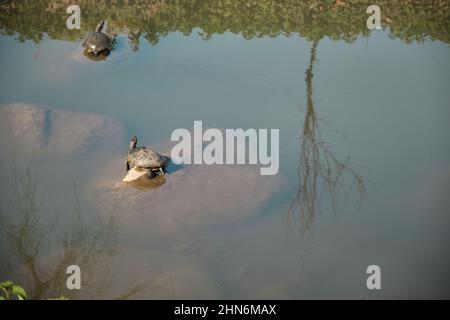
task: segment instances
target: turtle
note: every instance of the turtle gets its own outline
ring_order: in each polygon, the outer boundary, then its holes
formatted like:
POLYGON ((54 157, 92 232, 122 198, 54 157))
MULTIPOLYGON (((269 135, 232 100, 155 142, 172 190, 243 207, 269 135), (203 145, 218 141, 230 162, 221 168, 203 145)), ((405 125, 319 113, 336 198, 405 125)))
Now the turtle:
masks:
POLYGON ((113 47, 114 39, 112 39, 106 34, 102 31, 106 21, 101 21, 94 32, 88 34, 82 46, 85 48, 88 53, 97 56, 101 53, 108 54, 113 47))
POLYGON ((127 176, 124 179, 124 181, 131 181, 136 179, 145 174, 151 178, 153 176, 153 172, 159 172, 163 175, 165 175, 166 171, 165 169, 168 162, 168 157, 162 155, 150 148, 144 147, 137 147, 137 136, 132 136, 130 143, 130 147, 127 158, 126 165, 127 176), (133 170, 133 172, 129 171, 133 170))

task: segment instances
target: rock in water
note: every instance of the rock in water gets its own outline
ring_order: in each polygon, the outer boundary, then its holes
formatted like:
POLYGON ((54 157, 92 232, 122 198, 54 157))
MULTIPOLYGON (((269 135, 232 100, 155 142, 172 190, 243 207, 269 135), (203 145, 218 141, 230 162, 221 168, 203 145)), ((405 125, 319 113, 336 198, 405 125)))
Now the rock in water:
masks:
POLYGON ((146 237, 153 232, 162 235, 172 235, 180 231, 188 231, 202 226, 232 221, 255 213, 262 208, 273 195, 280 191, 282 184, 282 179, 280 174, 272 176, 261 176, 257 165, 194 165, 186 166, 174 172, 168 169, 168 174, 164 177, 165 181, 147 192, 132 187, 128 184, 120 182, 124 173, 124 158, 118 158, 100 169, 90 181, 88 194, 94 194, 104 214, 117 217, 121 226, 127 228, 133 236, 146 237))
POLYGON ((100 145, 108 145, 108 141, 113 141, 116 146, 123 138, 123 131, 121 125, 115 120, 111 118, 95 114, 83 113, 71 111, 20 103, 13 103, 0 108, 0 146, 4 151, 7 148, 14 147, 15 151, 20 153, 38 151, 42 157, 66 156, 83 153, 95 144, 100 145))
POLYGON ((32 173, 34 178, 47 189, 49 201, 68 205, 72 201, 73 189, 77 181, 86 181, 89 172, 109 161, 111 154, 116 155, 120 150, 124 138, 123 129, 119 122, 107 116, 56 109, 28 104, 14 103, 0 107, 0 162, 0 174, 2 199, 11 196, 17 192, 11 185, 19 174, 32 173))

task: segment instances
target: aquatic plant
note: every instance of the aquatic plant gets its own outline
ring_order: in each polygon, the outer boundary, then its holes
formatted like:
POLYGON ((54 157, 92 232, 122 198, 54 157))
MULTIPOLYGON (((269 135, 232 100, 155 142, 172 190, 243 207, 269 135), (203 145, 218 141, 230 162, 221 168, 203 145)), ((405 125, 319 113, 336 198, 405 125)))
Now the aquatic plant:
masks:
POLYGON ((23 300, 27 298, 27 295, 25 291, 21 286, 14 284, 14 282, 13 282, 9 280, 0 283, 0 300, 13 300, 11 299, 23 300))

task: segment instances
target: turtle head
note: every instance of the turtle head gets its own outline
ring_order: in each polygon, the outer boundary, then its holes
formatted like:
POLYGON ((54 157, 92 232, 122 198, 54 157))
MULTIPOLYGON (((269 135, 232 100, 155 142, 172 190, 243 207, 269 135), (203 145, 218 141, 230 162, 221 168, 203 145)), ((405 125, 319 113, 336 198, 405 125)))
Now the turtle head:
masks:
POLYGON ((96 28, 95 32, 96 31, 97 32, 101 32, 104 26, 104 23, 106 22, 102 21, 101 21, 96 28))
POLYGON ((134 136, 131 138, 130 145, 130 151, 136 148, 137 142, 137 138, 138 137, 134 136))

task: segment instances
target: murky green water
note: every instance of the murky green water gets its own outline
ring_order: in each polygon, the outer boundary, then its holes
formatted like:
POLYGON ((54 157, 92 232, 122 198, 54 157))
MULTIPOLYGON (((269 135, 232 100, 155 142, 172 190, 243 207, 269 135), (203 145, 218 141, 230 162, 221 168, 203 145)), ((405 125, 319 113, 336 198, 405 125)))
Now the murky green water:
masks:
POLYGON ((188 7, 197 15, 176 14, 175 4, 145 6, 146 1, 121 10, 101 4, 100 8, 87 8, 82 32, 65 29, 65 7, 50 6, 58 2, 44 1, 33 11, 30 3, 14 7, 2 6, 1 25, 5 32, 0 38, 1 155, 0 160, 2 227, 0 277, 22 283, 36 298, 63 295, 75 298, 448 298, 450 294, 449 212, 450 164, 450 91, 448 2, 438 2, 432 10, 404 2, 411 12, 386 4, 384 30, 365 30, 365 5, 353 6, 359 17, 328 3, 319 17, 314 15, 316 7, 274 5, 275 14, 270 15, 264 6, 236 14, 234 24, 220 11, 208 11, 204 5, 188 7), (280 128, 280 172, 274 177, 261 177, 253 166, 187 167, 170 172, 164 185, 145 191, 121 185, 129 137, 137 135, 141 143, 168 152, 171 132, 177 128, 193 129, 193 120, 202 120, 204 128, 280 128), (82 36, 104 17, 118 34, 116 47, 105 61, 93 62, 82 55, 82 36), (65 268, 72 263, 82 266, 83 289, 76 292, 67 290, 65 268), (366 267, 373 264, 382 267, 382 290, 366 289, 366 267), (348 25, 334 20, 333 10, 340 10, 348 25), (249 13, 262 10, 262 18, 249 13), (410 18, 415 26, 402 23, 410 18), (135 9, 136 20, 128 19, 135 9))

